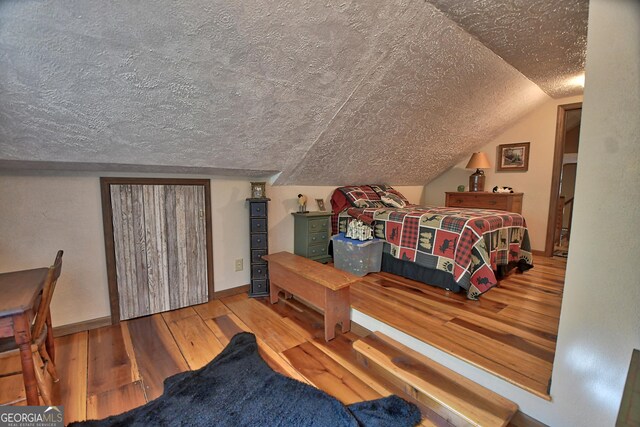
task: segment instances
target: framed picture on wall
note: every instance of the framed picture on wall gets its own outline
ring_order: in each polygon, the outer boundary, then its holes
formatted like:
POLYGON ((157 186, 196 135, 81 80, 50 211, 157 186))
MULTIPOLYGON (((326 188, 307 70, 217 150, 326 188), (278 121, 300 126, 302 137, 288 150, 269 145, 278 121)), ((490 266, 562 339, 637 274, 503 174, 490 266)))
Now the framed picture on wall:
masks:
POLYGON ((521 142, 523 143, 503 144, 498 146, 497 160, 496 164, 498 172, 505 171, 528 171, 530 142, 521 142))
POLYGON ((318 206, 319 211, 326 211, 325 204, 323 199, 315 199, 318 206))

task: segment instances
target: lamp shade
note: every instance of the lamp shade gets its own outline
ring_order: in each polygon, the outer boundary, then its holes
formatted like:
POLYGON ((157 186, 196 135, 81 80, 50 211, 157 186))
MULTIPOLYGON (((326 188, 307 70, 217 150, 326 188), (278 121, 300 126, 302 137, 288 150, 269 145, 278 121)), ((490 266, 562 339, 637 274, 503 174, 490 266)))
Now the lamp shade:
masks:
POLYGON ((488 169, 492 167, 487 156, 484 152, 474 152, 465 168, 470 169, 488 169))

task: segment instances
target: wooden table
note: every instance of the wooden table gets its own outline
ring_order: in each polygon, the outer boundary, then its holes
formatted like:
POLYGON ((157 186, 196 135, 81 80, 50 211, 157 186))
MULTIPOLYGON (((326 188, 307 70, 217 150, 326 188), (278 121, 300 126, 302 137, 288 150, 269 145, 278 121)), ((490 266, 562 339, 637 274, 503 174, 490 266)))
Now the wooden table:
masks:
MULTIPOLYGON (((48 272, 48 267, 0 274, 0 338, 13 336, 19 348, 27 402, 29 406, 40 405, 39 401, 31 345, 32 340, 31 333, 31 327, 35 312, 37 299, 41 292, 48 272)), ((51 334, 50 327, 47 334, 51 334)))
POLYGON ((281 252, 263 256, 268 261, 270 280, 270 301, 273 305, 279 300, 279 291, 284 291, 286 298, 290 298, 292 294, 300 297, 324 311, 324 328, 325 340, 329 341, 335 337, 335 325, 339 323, 343 333, 350 330, 350 300, 349 285, 361 278, 352 274, 288 252, 281 252))

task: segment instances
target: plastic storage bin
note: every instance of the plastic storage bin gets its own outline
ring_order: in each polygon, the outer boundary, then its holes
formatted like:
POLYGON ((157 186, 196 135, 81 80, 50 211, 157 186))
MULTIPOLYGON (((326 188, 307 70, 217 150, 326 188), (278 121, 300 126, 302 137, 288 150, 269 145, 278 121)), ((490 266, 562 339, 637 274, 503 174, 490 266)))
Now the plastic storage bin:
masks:
POLYGON ((383 248, 383 241, 379 239, 361 241, 348 238, 344 236, 344 232, 339 234, 332 236, 333 248, 334 266, 338 269, 348 272, 361 277, 371 272, 379 272, 381 268, 381 264, 383 248))

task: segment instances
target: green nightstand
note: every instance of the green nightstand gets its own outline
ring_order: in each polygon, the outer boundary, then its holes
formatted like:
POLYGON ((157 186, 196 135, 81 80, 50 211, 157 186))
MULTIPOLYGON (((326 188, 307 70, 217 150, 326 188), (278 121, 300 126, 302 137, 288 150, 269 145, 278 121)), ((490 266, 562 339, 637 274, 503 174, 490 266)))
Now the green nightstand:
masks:
POLYGON ((310 212, 306 213, 291 213, 294 217, 294 254, 301 256, 323 263, 331 261, 332 257, 328 255, 328 247, 330 239, 330 221, 331 213, 323 212, 310 212))

